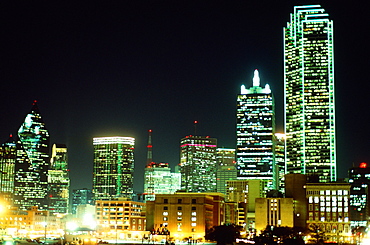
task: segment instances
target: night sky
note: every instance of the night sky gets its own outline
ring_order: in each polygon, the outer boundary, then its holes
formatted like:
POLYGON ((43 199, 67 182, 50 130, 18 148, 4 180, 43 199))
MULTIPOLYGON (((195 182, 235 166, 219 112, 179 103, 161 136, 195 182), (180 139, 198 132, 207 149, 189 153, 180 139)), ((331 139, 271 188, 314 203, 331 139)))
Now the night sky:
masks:
MULTIPOLYGON (((156 1, 147 1, 1 1, 0 6, 0 95, 1 101, 0 139, 3 143, 11 133, 15 134, 36 100, 51 137, 51 142, 64 144, 68 146, 72 189, 92 187, 92 175, 93 155, 92 138, 100 136, 131 136, 136 138, 135 157, 135 191, 142 192, 148 128, 153 130, 153 160, 157 162, 168 162, 173 167, 179 163, 179 147, 181 138, 194 133, 193 121, 198 119, 197 133, 217 138, 219 147, 235 147, 235 123, 236 97, 242 84, 251 87, 254 68, 260 70, 261 85, 269 83, 276 99, 277 132, 283 132, 283 30, 295 5, 311 3, 306 1, 156 1)), ((370 162, 369 93, 370 81, 368 73, 370 61, 368 9, 361 5, 341 4, 337 1, 320 2, 334 21, 337 143, 338 177, 346 177, 348 168, 361 162, 370 162)))

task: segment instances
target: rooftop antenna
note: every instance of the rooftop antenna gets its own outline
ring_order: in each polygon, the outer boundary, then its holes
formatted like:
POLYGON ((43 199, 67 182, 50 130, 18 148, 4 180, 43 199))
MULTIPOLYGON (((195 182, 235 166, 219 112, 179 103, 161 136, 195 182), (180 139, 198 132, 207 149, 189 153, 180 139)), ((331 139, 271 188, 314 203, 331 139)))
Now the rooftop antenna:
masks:
POLYGON ((194 121, 194 134, 196 137, 197 133, 197 127, 198 121, 194 121))
POLYGON ((152 163, 153 159, 152 158, 152 130, 150 130, 152 129, 148 130, 148 134, 149 138, 148 137, 147 153, 147 165, 151 163, 152 163))

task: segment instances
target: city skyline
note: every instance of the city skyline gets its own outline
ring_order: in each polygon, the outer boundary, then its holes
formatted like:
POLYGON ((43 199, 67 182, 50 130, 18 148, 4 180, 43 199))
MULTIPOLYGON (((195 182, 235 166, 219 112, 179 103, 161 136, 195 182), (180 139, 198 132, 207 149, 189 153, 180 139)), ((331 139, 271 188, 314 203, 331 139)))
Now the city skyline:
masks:
MULTIPOLYGON (((261 71, 261 80, 270 84, 276 102, 277 132, 283 132, 283 30, 295 5, 305 4, 310 2, 289 1, 282 3, 252 3, 240 2, 215 4, 209 1, 200 2, 174 3, 164 1, 160 3, 109 3, 87 6, 77 3, 72 7, 67 4, 2 3, 3 28, 2 69, 1 110, 4 116, 1 122, 0 140, 3 144, 11 134, 16 135, 17 130, 30 108, 33 100, 38 100, 38 105, 51 138, 51 143, 67 144, 72 189, 93 187, 91 174, 80 177, 81 171, 92 173, 93 157, 92 137, 113 136, 133 137, 137 140, 135 148, 135 192, 143 189, 143 175, 146 159, 147 131, 153 129, 153 162, 169 162, 172 168, 179 163, 180 139, 194 132, 192 121, 199 120, 197 130, 200 135, 208 135, 218 139, 219 147, 235 147, 235 129, 236 97, 242 84, 249 84, 253 76, 253 69, 261 71)), ((362 7, 320 2, 334 23, 335 46, 334 51, 336 88, 338 177, 343 178, 353 163, 370 161, 370 156, 367 150, 370 133, 365 127, 369 116, 362 108, 367 104, 366 93, 369 89, 364 70, 369 49, 365 44, 368 34, 362 32, 365 28, 365 11, 362 7)))

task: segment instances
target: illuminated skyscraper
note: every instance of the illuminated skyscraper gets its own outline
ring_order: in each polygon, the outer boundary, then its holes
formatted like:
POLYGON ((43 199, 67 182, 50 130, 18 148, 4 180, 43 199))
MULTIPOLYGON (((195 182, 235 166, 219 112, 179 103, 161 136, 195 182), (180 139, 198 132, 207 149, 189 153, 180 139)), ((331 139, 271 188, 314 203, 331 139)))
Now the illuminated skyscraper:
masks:
POLYGON ((235 149, 221 148, 217 148, 216 153, 217 166, 216 177, 216 191, 221 193, 226 194, 226 181, 232 180, 236 180, 237 178, 237 171, 235 165, 235 149))
POLYGON ((52 154, 50 168, 48 172, 49 194, 49 209, 54 213, 68 213, 69 203, 69 190, 70 184, 68 164, 67 151, 67 146, 60 144, 54 144, 52 148, 52 154))
POLYGON ((286 145, 286 165, 288 173, 299 173, 309 175, 317 175, 320 182, 327 182, 336 180, 335 112, 334 93, 334 71, 333 48, 333 22, 323 8, 319 5, 309 5, 305 6, 296 6, 284 31, 284 63, 285 71, 284 75, 285 83, 285 123, 286 145))
POLYGON ((206 136, 190 136, 192 135, 184 137, 186 138, 181 139, 180 160, 181 188, 187 192, 214 192, 216 189, 216 170, 217 168, 216 159, 217 139, 206 136))
POLYGON ((253 80, 253 86, 248 89, 243 85, 241 88, 241 92, 237 97, 237 145, 236 152, 238 179, 262 179, 269 180, 269 189, 273 189, 273 173, 274 155, 273 150, 275 126, 274 100, 268 83, 263 89, 260 85, 259 73, 255 69, 253 80))
POLYGON ((168 163, 158 163, 152 162, 146 165, 144 175, 144 193, 146 194, 145 201, 154 201, 156 194, 173 194, 182 187, 180 187, 181 179, 181 173, 175 173, 171 172, 171 169, 168 163))
POLYGON ((133 192, 134 155, 134 149, 135 139, 131 137, 99 137, 93 139, 94 152, 93 187, 93 192, 95 200, 116 198, 121 197, 132 198, 133 192))
POLYGON ((17 158, 15 166, 15 181, 14 200, 16 205, 21 209, 26 209, 36 205, 40 208, 47 208, 47 201, 48 181, 47 177, 49 164, 50 160, 49 155, 49 134, 42 119, 39 109, 35 100, 30 112, 27 115, 24 122, 20 127, 18 131, 17 154, 17 158))
POLYGON ((0 146, 0 199, 2 203, 6 203, 11 205, 13 204, 14 180, 15 167, 16 155, 16 143, 11 135, 8 140, 0 146))
POLYGON ((369 209, 370 205, 369 196, 370 198, 370 169, 367 163, 360 163, 359 167, 354 167, 350 169, 348 174, 350 186, 350 220, 352 228, 361 227, 366 227, 368 226, 370 211, 369 209))

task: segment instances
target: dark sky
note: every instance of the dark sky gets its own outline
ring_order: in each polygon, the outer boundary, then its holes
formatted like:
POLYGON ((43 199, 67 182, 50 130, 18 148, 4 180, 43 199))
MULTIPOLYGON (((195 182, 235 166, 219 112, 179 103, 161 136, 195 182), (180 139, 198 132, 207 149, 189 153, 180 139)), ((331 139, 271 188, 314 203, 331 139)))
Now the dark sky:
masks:
MULTIPOLYGON (((276 99, 276 114, 278 131, 283 132, 283 30, 295 5, 310 3, 306 1, 154 1, 1 1, 0 6, 0 94, 1 102, 0 139, 3 143, 11 132, 15 134, 36 99, 51 137, 51 142, 68 144, 72 188, 91 188, 93 155, 92 138, 99 136, 131 136, 136 138, 135 161, 135 191, 143 190, 143 173, 146 157, 147 129, 153 129, 153 160, 159 162, 169 162, 173 168, 179 161, 179 142, 182 137, 193 133, 193 120, 199 120, 198 133, 217 138, 219 147, 235 147, 235 120, 236 98, 242 84, 252 86, 253 69, 259 69, 262 85, 269 83, 276 99)), ((370 163, 369 94, 369 31, 368 9, 361 5, 341 4, 337 1, 320 2, 334 21, 338 177, 346 177, 347 168, 364 161, 370 163)))

